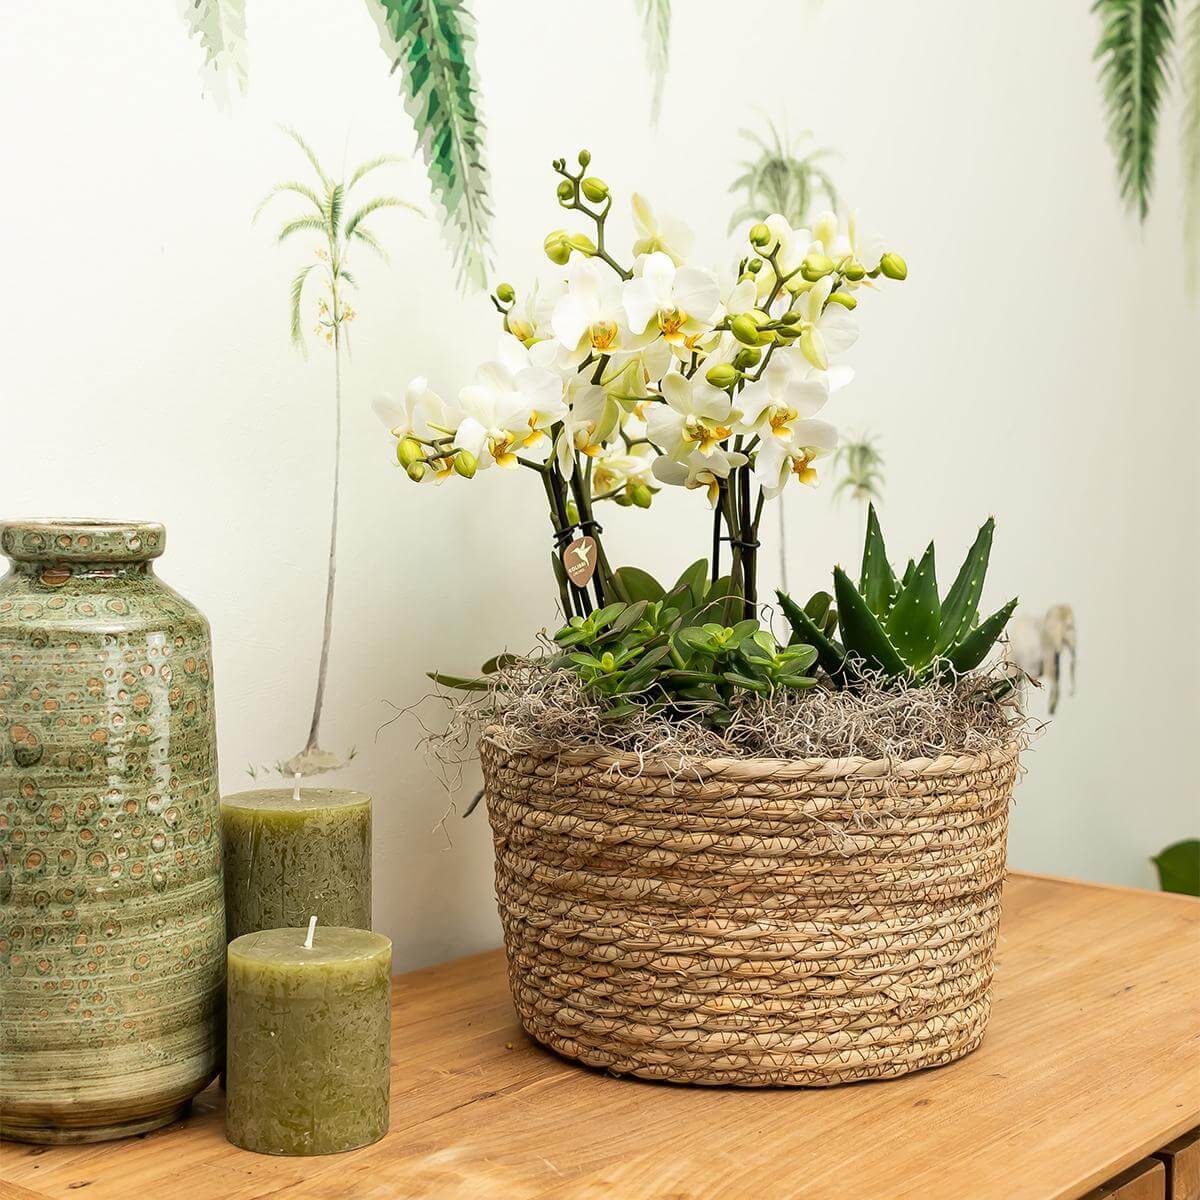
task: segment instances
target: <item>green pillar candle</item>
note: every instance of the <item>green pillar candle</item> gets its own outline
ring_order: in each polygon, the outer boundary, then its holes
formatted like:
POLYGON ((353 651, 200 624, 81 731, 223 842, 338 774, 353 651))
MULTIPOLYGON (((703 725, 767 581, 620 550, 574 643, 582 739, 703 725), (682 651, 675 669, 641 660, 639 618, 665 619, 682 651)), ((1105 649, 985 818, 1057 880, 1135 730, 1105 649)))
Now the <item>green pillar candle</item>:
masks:
POLYGON ((389 1103, 390 987, 391 941, 384 936, 363 930, 318 925, 313 929, 272 929, 240 936, 228 946, 227 1138, 235 1145, 261 1153, 281 1155, 333 1154, 376 1142, 387 1132, 389 1103))
POLYGON ((305 926, 313 913, 322 925, 371 929, 371 798, 362 792, 308 787, 249 791, 222 798, 221 806, 227 937, 229 941, 256 930, 305 926))

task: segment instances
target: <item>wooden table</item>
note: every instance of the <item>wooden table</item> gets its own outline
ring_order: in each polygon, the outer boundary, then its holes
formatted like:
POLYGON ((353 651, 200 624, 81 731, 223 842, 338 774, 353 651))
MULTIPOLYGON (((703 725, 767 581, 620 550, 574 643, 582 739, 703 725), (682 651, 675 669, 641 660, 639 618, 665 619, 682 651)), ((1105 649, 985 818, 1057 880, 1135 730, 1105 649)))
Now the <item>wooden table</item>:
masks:
MULTIPOLYGON (((530 1042, 519 1029, 509 1000, 500 952, 489 952, 401 976, 395 983, 391 1132, 381 1143, 346 1155, 305 1159, 264 1157, 235 1149, 223 1137, 223 1093, 212 1087, 198 1099, 190 1119, 140 1138, 92 1146, 37 1148, 4 1142, 0 1149, 0 1196, 5 1200, 340 1200, 393 1200, 400 1197, 530 1198, 852 1198, 856 1200, 1045 1200, 1080 1197, 1200 1125, 1200 902, 1191 899, 1014 874, 1007 885, 991 1026, 982 1048, 960 1063, 901 1079, 825 1090, 755 1091, 688 1088, 613 1078, 569 1064, 530 1042)), ((1153 1163, 1130 1174, 1137 1191, 1105 1192, 1125 1200, 1165 1196, 1165 1169, 1153 1163)), ((1185 1175, 1195 1144, 1182 1140, 1176 1200, 1185 1200, 1185 1175)))

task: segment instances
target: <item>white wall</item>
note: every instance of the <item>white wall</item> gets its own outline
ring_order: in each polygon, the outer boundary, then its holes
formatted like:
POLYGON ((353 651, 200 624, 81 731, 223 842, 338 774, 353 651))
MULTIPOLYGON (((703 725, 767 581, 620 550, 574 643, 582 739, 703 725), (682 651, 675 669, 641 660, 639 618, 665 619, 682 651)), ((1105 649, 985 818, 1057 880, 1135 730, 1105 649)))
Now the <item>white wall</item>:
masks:
MULTIPOLYGON (((1150 853, 1200 829, 1194 773, 1179 767, 1197 735, 1197 313, 1183 295, 1173 107, 1167 114, 1156 211, 1143 233, 1119 212, 1103 130, 1086 5, 1002 2, 679 3, 662 123, 651 131, 633 3, 477 3, 480 73, 495 204, 496 278, 526 279, 557 216, 548 159, 589 145, 596 170, 626 195, 635 186, 697 227, 707 255, 722 256, 739 127, 783 115, 842 153, 833 168, 847 195, 906 252, 911 280, 864 307, 855 387, 837 399, 840 421, 879 434, 887 456, 886 528, 898 553, 935 534, 948 564, 989 511, 999 517, 991 600, 1019 592, 1031 610, 1070 600, 1081 625, 1080 689, 1030 755, 1014 818, 1011 859, 1017 867, 1151 886, 1150 853)), ((123 515, 164 520, 170 539, 161 574, 205 609, 215 627, 223 785, 248 786, 244 767, 294 753, 307 733, 321 615, 332 428, 329 355, 300 359, 286 340, 287 284, 305 252, 249 222, 259 196, 301 167, 276 123, 295 124, 333 162, 412 148, 412 130, 358 0, 250 4, 251 93, 227 115, 201 96, 194 49, 171 5, 144 2, 119 6, 8 5, 0 47, 0 111, 5 112, 2 447, 0 510, 9 515, 123 515)), ((490 348, 496 321, 484 297, 459 298, 435 224, 385 214, 393 267, 363 261, 347 397, 343 544, 324 744, 361 753, 337 780, 377 797, 376 917, 405 965, 433 961, 497 942, 485 821, 452 822, 453 846, 435 828, 447 801, 418 752, 412 719, 376 727, 425 691, 425 668, 466 669, 553 617, 545 522, 535 480, 492 477, 441 489, 414 488, 388 465, 389 441, 369 411, 370 396, 423 371, 452 393, 490 348)), ((703 554, 708 519, 698 496, 670 495, 650 514, 615 512, 607 522, 618 557, 667 571, 703 554)), ((789 552, 797 590, 822 583, 833 560, 855 558, 861 514, 808 493, 791 502, 789 552)), ((425 201, 424 173, 411 165, 399 185, 425 201)))

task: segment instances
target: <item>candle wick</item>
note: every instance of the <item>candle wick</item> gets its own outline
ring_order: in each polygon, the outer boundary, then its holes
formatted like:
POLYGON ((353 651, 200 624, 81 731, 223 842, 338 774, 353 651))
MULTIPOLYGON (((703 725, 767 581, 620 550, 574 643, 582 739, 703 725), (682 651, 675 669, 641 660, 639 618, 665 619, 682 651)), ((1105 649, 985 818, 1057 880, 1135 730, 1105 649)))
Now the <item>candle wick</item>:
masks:
POLYGON ((300 790, 301 788, 301 773, 297 771, 294 775, 293 798, 294 802, 299 802, 301 798, 300 790))
POLYGON ((304 944, 304 949, 312 949, 315 930, 318 919, 316 915, 312 915, 309 922, 307 934, 304 944))

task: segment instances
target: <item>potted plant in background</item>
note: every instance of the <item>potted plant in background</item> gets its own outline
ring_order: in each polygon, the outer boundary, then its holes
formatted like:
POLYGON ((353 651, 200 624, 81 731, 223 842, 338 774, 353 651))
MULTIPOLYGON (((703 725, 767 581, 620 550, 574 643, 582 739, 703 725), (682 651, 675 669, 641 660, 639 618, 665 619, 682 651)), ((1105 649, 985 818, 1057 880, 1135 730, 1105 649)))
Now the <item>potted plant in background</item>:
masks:
POLYGON ((945 598, 938 593, 932 548, 900 575, 891 568, 872 509, 858 584, 838 569, 833 590, 802 605, 778 596, 790 628, 778 637, 758 594, 757 553, 762 510, 791 480, 811 484, 838 434, 819 414, 848 373, 834 361, 858 336, 852 313, 871 287, 906 276, 904 261, 857 224, 823 213, 808 231, 774 215, 753 227, 729 283, 687 262, 690 237, 635 195, 633 254, 619 258, 606 238, 613 197, 581 151, 577 170, 555 161, 559 205, 592 221, 589 233, 553 230, 544 249, 564 277, 523 294, 502 283, 492 297, 505 325, 498 353, 450 406, 417 379, 401 403, 379 402, 406 474, 421 484, 496 467, 538 479, 550 510, 555 578, 566 623, 530 655, 498 654, 477 678, 434 676, 474 697, 457 705, 448 740, 463 747, 479 735, 512 994, 525 1029, 558 1052, 608 1070, 682 1082, 815 1085, 891 1076, 955 1059, 979 1044, 987 1021, 1008 812, 1023 737, 1006 682, 981 668, 1014 605, 976 622, 993 529, 987 522, 945 598), (707 554, 667 586, 642 569, 613 566, 596 514, 601 501, 649 508, 661 484, 701 491, 713 507, 707 554))

